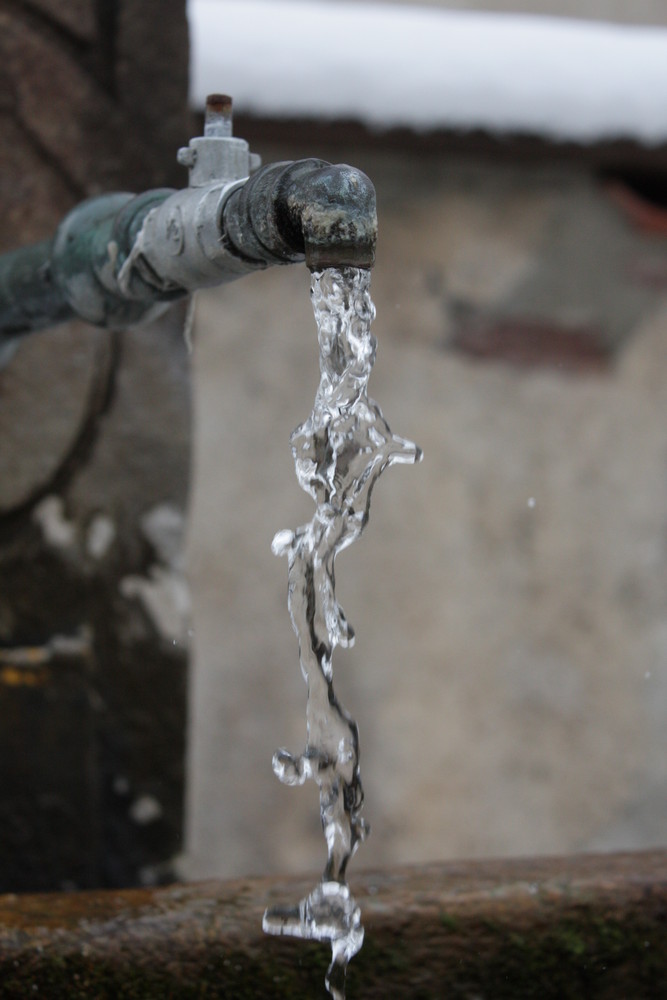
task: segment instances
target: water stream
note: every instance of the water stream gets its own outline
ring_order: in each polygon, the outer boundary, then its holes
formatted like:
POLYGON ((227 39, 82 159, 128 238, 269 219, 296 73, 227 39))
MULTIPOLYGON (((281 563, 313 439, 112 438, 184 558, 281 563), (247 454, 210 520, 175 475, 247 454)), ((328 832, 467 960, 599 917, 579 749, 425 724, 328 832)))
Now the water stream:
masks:
POLYGON ((360 911, 346 883, 346 865, 369 830, 361 814, 363 795, 359 763, 358 725, 334 695, 332 659, 335 646, 351 647, 355 635, 335 597, 334 557, 359 537, 368 521, 372 488, 379 476, 390 464, 419 462, 422 453, 414 443, 393 435, 378 405, 367 394, 367 384, 375 359, 376 341, 369 328, 376 312, 369 293, 370 271, 353 268, 323 270, 312 274, 311 297, 318 330, 321 375, 311 416, 293 432, 290 440, 299 484, 316 502, 315 514, 308 524, 276 533, 272 546, 274 553, 288 558, 288 608, 298 640, 301 670, 308 687, 305 749, 297 756, 282 748, 273 757, 273 770, 284 784, 301 785, 310 777, 319 787, 321 821, 327 845, 327 862, 319 885, 295 906, 268 909, 262 922, 265 932, 330 942, 333 953, 325 984, 334 1000, 344 1000, 346 965, 360 949, 364 934, 360 911))

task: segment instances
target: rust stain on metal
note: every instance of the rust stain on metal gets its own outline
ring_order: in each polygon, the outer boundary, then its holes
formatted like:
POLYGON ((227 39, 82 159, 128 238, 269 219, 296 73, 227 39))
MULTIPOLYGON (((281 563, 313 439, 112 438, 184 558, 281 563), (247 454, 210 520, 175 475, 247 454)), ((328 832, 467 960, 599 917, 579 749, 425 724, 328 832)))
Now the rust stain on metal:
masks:
POLYGON ((232 100, 231 96, 222 94, 212 94, 207 96, 206 101, 206 110, 218 114, 225 114, 231 112, 232 106, 232 100))

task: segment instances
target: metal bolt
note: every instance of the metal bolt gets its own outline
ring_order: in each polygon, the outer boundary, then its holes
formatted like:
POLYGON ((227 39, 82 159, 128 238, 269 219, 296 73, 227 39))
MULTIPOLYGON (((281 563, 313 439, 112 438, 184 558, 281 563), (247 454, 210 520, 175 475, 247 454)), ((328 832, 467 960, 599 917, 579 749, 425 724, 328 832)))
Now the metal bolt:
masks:
POLYGON ((196 150, 188 147, 181 147, 177 153, 177 162, 181 165, 190 168, 194 167, 196 160, 196 150))

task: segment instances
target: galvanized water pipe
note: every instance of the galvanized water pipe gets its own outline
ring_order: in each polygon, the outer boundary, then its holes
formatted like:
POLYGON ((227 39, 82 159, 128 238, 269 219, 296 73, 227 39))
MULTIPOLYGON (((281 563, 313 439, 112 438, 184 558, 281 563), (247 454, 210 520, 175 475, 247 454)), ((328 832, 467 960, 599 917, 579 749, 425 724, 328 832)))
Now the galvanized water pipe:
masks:
POLYGON ((199 288, 223 283, 267 266, 303 261, 312 269, 333 266, 373 267, 377 230, 375 191, 369 179, 355 168, 314 159, 270 165, 250 173, 260 165, 244 140, 231 136, 231 99, 215 94, 207 102, 204 135, 191 140, 188 147, 179 151, 179 162, 189 168, 189 187, 182 190, 160 189, 137 195, 116 192, 84 201, 66 216, 52 239, 0 257, 0 353, 21 335, 77 317, 96 325, 119 329, 154 318, 174 300, 199 288))

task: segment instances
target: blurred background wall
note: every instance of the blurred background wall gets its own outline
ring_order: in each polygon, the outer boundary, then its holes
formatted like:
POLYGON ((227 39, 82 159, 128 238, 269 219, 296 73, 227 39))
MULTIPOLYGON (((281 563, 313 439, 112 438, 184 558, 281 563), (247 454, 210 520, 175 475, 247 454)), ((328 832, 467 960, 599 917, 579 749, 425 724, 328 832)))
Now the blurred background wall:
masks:
MULTIPOLYGON (((380 235, 373 285, 379 352, 370 387, 394 430, 416 440, 426 452, 421 467, 391 469, 376 488, 368 532, 336 564, 339 595, 358 636, 354 650, 337 652, 334 663, 337 694, 359 722, 367 816, 374 830, 354 866, 461 856, 636 848, 663 842, 667 813, 667 632, 664 625, 667 588, 667 439, 662 418, 667 390, 667 254, 665 145, 647 148, 630 136, 582 144, 533 136, 438 130, 427 133, 263 116, 256 106, 235 127, 267 161, 311 155, 357 164, 369 174, 377 187, 380 235)), ((288 442, 291 429, 309 414, 318 378, 315 333, 308 297, 308 275, 300 267, 271 271, 198 297, 194 362, 196 435, 189 545, 195 636, 190 738, 188 852, 183 869, 189 875, 317 869, 324 859, 315 788, 286 789, 271 775, 270 758, 278 745, 297 750, 303 745, 305 692, 286 606, 286 568, 269 553, 273 532, 309 520, 312 506, 296 485, 288 442)), ((572 13, 568 4, 456 4, 473 7, 572 13)), ((576 13, 625 20, 628 5, 589 3, 576 13)), ((660 4, 633 6, 632 19, 660 22, 660 4)), ((221 60, 220 88, 236 88, 221 60)), ((419 57, 406 38, 406 59, 419 57)))

